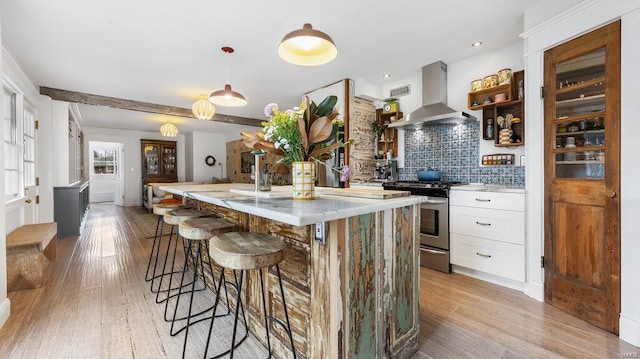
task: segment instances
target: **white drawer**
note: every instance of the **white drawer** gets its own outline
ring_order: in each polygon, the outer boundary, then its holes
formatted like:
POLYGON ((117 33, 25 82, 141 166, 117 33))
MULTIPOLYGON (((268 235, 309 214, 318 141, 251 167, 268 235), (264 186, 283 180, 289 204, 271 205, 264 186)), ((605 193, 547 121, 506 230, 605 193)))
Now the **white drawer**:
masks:
POLYGON ((452 205, 483 208, 492 209, 497 209, 515 211, 520 211, 524 212, 524 193, 507 193, 495 192, 473 191, 459 191, 451 190, 449 202, 452 205))
POLYGON ((516 244, 524 245, 525 241, 524 228, 524 212, 509 211, 458 206, 451 205, 450 208, 450 232, 516 244))
POLYGON ((524 246, 520 245, 489 240, 475 237, 452 233, 450 237, 450 257, 451 263, 457 265, 503 277, 523 282, 525 279, 525 253, 524 246))

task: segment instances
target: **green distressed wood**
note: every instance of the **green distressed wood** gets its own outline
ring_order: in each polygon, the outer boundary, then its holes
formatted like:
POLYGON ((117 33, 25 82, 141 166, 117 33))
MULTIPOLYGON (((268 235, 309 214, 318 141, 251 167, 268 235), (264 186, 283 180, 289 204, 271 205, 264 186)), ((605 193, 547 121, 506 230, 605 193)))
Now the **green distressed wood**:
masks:
POLYGON ((375 229, 376 217, 373 213, 350 218, 348 228, 346 266, 347 270, 345 274, 348 286, 347 294, 348 308, 346 335, 347 339, 346 357, 368 359, 378 357, 377 348, 377 292, 378 272, 377 268, 376 257, 379 238, 375 229))
POLYGON ((418 289, 414 287, 413 280, 416 270, 414 258, 415 254, 415 246, 413 245, 414 219, 414 215, 412 207, 403 207, 395 210, 395 236, 396 240, 395 247, 394 281, 394 289, 395 299, 393 302, 393 318, 395 322, 395 336, 397 339, 402 337, 414 328, 415 324, 414 313, 415 300, 414 291, 418 289))

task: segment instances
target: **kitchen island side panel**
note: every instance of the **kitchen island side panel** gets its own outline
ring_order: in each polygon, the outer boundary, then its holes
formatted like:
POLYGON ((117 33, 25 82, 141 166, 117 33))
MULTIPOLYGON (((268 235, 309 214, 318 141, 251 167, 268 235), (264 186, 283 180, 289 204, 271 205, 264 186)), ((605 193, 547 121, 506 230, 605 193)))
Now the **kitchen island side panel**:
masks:
MULTIPOLYGON (((417 268, 417 239, 415 231, 417 205, 413 205, 325 222, 326 240, 323 244, 314 240, 314 225, 295 226, 203 202, 187 199, 202 210, 238 224, 238 229, 269 234, 283 238, 287 244, 285 258, 281 265, 286 298, 298 358, 409 358, 417 349, 417 295, 418 291, 417 268)), ((251 332, 266 346, 258 271, 245 275, 243 299, 251 332)), ((265 277, 268 310, 280 318, 284 317, 275 268, 271 268, 265 277)), ((271 340, 275 358, 290 358, 291 354, 285 332, 278 326, 270 322, 271 340)), ((229 286, 230 306, 235 309, 235 291, 229 286)), ((204 270, 208 285, 212 287, 210 274, 204 270)), ((214 274, 219 276, 220 268, 214 264, 214 274)), ((233 278, 233 272, 226 271, 227 278, 233 278)))

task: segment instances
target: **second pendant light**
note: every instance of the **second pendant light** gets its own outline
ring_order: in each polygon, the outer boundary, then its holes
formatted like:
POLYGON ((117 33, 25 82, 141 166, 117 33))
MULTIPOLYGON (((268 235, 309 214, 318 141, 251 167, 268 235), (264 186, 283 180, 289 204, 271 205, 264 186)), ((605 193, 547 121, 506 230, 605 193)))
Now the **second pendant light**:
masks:
POLYGON ((243 106, 247 104, 247 102, 244 96, 238 92, 233 90, 229 82, 229 67, 228 58, 229 54, 233 53, 235 49, 226 46, 222 47, 222 51, 227 54, 227 80, 224 89, 215 91, 210 94, 209 99, 210 102, 217 105, 224 106, 236 107, 243 106))

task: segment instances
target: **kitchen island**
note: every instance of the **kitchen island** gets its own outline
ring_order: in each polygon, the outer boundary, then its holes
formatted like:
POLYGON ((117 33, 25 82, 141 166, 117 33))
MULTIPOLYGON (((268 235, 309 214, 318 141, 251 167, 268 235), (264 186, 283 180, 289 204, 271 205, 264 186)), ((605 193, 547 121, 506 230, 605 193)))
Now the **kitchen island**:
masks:
MULTIPOLYGON (((379 200, 330 195, 332 189, 317 188, 315 201, 292 200, 290 188, 274 188, 273 193, 255 195, 250 192, 252 185, 240 184, 189 185, 162 185, 162 190, 183 196, 185 202, 237 224, 239 230, 266 233, 283 238, 287 244, 284 260, 281 264, 287 302, 298 358, 408 358, 418 350, 419 267, 418 258, 419 204, 424 197, 407 197, 379 200)), ((257 271, 247 277, 243 300, 250 329, 261 342, 265 343, 257 271)), ((265 279, 268 290, 267 305, 279 317, 283 316, 275 274, 273 269, 265 279)), ((274 352, 278 358, 290 358, 291 354, 284 331, 270 323, 274 352)), ((212 279, 205 272, 209 285, 212 279)), ((230 296, 235 294, 230 286, 230 296)), ((220 271, 216 264, 213 271, 220 271)))

